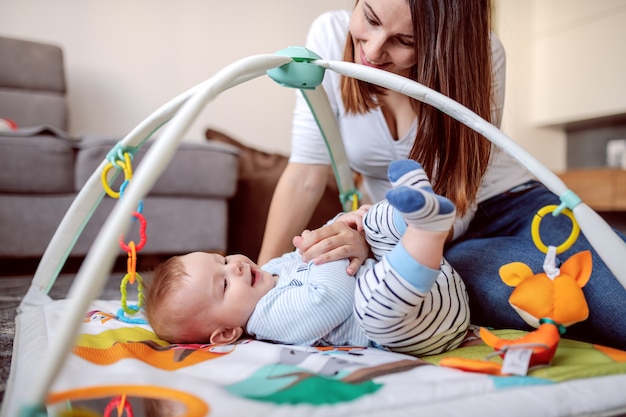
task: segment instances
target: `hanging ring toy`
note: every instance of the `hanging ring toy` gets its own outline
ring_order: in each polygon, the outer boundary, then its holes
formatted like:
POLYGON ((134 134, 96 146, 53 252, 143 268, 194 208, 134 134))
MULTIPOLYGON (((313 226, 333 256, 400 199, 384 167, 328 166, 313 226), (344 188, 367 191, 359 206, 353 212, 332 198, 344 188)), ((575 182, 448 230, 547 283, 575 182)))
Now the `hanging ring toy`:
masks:
POLYGON ((127 417, 133 417, 133 412, 132 408, 130 404, 126 399, 125 395, 112 399, 106 407, 104 413, 104 417, 110 417, 113 409, 116 409, 118 417, 122 416, 123 412, 125 412, 127 417))
POLYGON ((120 197, 120 193, 113 190, 109 184, 107 180, 108 173, 114 166, 110 163, 108 163, 104 168, 102 171, 101 176, 101 181, 104 189, 107 194, 108 195, 112 198, 118 199, 120 197))
MULTIPOLYGON (((540 234, 540 225, 541 221, 546 214, 555 212, 560 207, 556 205, 548 205, 539 210, 534 217, 531 226, 531 234, 533 241, 539 250, 544 253, 548 253, 548 246, 545 245, 541 239, 540 234)), ((580 228, 571 210, 564 208, 560 213, 565 215, 572 221, 572 230, 568 238, 560 245, 556 249, 556 253, 559 254, 565 251, 571 247, 578 237, 580 232, 580 228)))
POLYGON ((119 160, 115 161, 117 167, 111 162, 107 163, 102 171, 101 176, 101 181, 104 189, 107 194, 112 198, 116 199, 120 198, 120 192, 113 191, 107 180, 108 173, 113 167, 123 170, 125 182, 131 180, 133 175, 132 170, 131 161, 131 157, 127 152, 124 155, 125 160, 123 161, 119 160))
MULTIPOLYGON (((140 242, 136 246, 136 251, 142 250, 145 245, 147 241, 146 233, 146 229, 147 223, 144 216, 138 212, 134 212, 133 217, 139 221, 140 225, 139 231, 140 235, 140 242)), ((124 251, 129 252, 130 250, 129 246, 124 242, 124 236, 121 236, 119 243, 120 246, 124 251)))

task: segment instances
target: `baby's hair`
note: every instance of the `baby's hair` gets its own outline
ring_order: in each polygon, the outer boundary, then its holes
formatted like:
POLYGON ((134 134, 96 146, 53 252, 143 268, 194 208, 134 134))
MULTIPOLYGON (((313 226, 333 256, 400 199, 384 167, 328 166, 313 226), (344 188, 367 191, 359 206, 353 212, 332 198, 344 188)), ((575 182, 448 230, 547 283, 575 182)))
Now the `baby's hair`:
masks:
POLYGON ((175 320, 172 316, 173 312, 169 305, 167 300, 171 295, 182 283, 187 274, 181 261, 177 255, 168 259, 157 266, 154 271, 151 278, 146 282, 145 291, 146 300, 145 305, 145 314, 148 321, 159 338, 169 342, 174 343, 176 338, 172 332, 176 330, 172 323, 173 319, 175 320))

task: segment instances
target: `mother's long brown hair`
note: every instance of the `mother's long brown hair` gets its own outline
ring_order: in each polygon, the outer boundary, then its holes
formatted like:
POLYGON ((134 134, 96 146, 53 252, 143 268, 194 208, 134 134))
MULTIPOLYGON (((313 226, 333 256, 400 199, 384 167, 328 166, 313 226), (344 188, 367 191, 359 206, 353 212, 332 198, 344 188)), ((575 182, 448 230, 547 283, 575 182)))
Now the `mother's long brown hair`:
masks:
MULTIPOLYGON (((492 81, 490 35, 491 21, 491 6, 489 0, 407 0, 411 11, 415 44, 416 64, 411 68, 410 78, 459 102, 487 120, 491 122, 492 81)), ((408 157, 420 162, 429 176, 435 191, 447 197, 454 202, 460 214, 464 214, 475 200, 479 185, 488 165, 491 143, 479 134, 433 107, 413 99, 411 104, 419 121, 415 143, 408 157)), ((377 107, 376 94, 384 94, 383 89, 351 78, 342 77, 341 86, 343 100, 347 113, 364 113, 377 107)), ((354 49, 352 37, 349 33, 343 59, 354 63, 354 49)))

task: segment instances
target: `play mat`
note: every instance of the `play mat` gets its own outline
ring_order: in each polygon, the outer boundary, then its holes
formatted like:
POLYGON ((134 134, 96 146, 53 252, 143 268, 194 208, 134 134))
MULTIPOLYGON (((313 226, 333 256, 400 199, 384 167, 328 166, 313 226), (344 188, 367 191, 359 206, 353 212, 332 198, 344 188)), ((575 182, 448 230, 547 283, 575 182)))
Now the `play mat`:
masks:
MULTIPOLYGON (((375 349, 341 347, 336 349, 296 347, 249 340, 226 346, 196 345, 171 345, 158 339, 147 325, 125 323, 115 318, 120 301, 94 301, 84 316, 77 341, 54 383, 48 402, 63 406, 67 399, 157 396, 175 399, 190 407, 187 416, 390 416, 399 415, 466 416, 470 415, 549 416, 604 415, 609 411, 626 410, 626 352, 562 339, 551 366, 531 371, 528 376, 494 376, 451 369, 435 365, 445 355, 485 358, 494 350, 483 344, 461 348, 443 355, 428 357, 426 361, 409 356, 375 349)), ((20 371, 14 380, 13 401, 20 400, 41 368, 46 346, 57 338, 66 313, 67 300, 51 302, 42 298, 43 305, 29 307, 20 315, 18 323, 20 348, 14 364, 20 371)), ((135 415, 142 416, 140 403, 134 406, 135 415)), ((18 415, 13 407, 8 415, 18 415)))
MULTIPOLYGON (((524 340, 548 332, 549 357, 527 348, 530 364, 545 365, 518 372, 504 372, 505 362, 482 340, 490 340, 481 331, 479 339, 446 354, 421 359, 377 349, 357 347, 314 348, 289 346, 246 339, 228 346, 195 345, 171 345, 158 339, 141 317, 141 277, 135 271, 136 256, 146 240, 121 245, 129 253, 128 272, 123 281, 121 300, 97 300, 118 253, 120 240, 134 218, 144 225, 140 203, 168 163, 182 136, 203 106, 221 92, 265 73, 280 84, 300 89, 309 103, 328 144, 344 207, 354 207, 356 195, 337 129, 320 84, 326 69, 399 91, 434 106, 472 128, 521 161, 551 190, 562 197, 563 207, 555 208, 572 216, 622 284, 626 286, 626 272, 620 265, 626 257, 626 246, 595 212, 578 199, 559 179, 511 141, 502 132, 457 103, 412 81, 374 69, 344 62, 324 61, 310 51, 295 47, 269 55, 254 56, 238 61, 160 108, 118 144, 80 192, 49 245, 17 314, 12 368, 0 416, 145 416, 143 398, 172 400, 185 406, 178 416, 407 416, 602 416, 626 414, 626 352, 605 347, 559 338, 558 325, 552 318, 540 319, 536 333, 494 329, 490 336, 502 340, 524 340), (91 212, 105 194, 120 197, 107 187, 112 164, 132 183, 119 200, 84 261, 66 300, 53 300, 47 295, 91 212), (128 155, 162 126, 166 126, 134 174, 128 155), (476 373, 440 365, 451 358, 464 366, 489 363, 493 368, 476 373), (126 292, 126 285, 135 286, 137 294, 131 298, 126 292)), ((564 276, 577 292, 589 278, 590 270, 562 266, 564 276)))

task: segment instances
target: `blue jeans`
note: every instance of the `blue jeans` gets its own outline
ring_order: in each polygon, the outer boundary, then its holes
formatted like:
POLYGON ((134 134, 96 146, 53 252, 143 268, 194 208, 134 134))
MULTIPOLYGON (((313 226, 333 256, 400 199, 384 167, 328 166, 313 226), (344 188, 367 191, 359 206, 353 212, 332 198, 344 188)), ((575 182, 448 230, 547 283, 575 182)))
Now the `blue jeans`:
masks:
MULTIPOLYGON (((531 237, 530 229, 533 217, 538 210, 547 205, 559 205, 561 200, 538 181, 531 181, 479 204, 478 210, 465 235, 447 246, 444 255, 450 263, 461 275, 468 289, 472 324, 500 328, 531 329, 507 302, 513 289, 500 280, 498 271, 501 265, 517 261, 525 263, 536 273, 542 272, 545 254, 537 249, 531 237)), ((588 249, 592 250, 593 262, 591 278, 583 289, 590 309, 589 318, 583 322, 570 326, 564 337, 610 346, 626 350, 626 290, 610 271, 581 232, 572 248, 557 256, 562 263, 575 253, 588 249)), ((571 231, 571 222, 565 215, 555 216, 546 216, 542 219, 540 231, 542 240, 546 245, 558 246, 566 240, 571 231)), ((620 233, 622 240, 626 241, 626 237, 620 233)))

